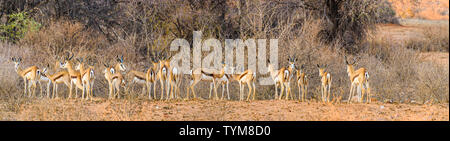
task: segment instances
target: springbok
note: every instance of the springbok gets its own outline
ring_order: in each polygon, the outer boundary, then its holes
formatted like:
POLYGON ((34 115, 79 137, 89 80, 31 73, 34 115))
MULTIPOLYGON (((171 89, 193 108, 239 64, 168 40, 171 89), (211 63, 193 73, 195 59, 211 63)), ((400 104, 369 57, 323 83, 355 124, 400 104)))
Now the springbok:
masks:
POLYGON ((105 79, 107 79, 109 87, 109 91, 108 96, 109 94, 109 99, 120 98, 120 86, 124 86, 125 85, 125 81, 120 71, 125 71, 126 68, 125 67, 123 64, 123 56, 122 58, 117 60, 118 62, 114 67, 107 65, 109 64, 104 63, 105 68, 104 73, 105 79))
POLYGON ((151 92, 152 86, 153 84, 153 92, 155 100, 156 98, 156 72, 158 65, 158 64, 152 61, 153 66, 148 69, 145 75, 146 84, 147 88, 147 90, 149 97, 150 101, 152 99, 151 96, 151 92))
POLYGON ((296 63, 298 59, 294 56, 289 56, 288 60, 289 66, 288 65, 287 69, 289 72, 289 76, 287 80, 289 88, 288 86, 287 89, 288 87, 286 98, 286 100, 291 96, 292 99, 292 95, 290 95, 291 92, 291 86, 290 86, 292 79, 293 81, 294 74, 296 70, 295 63, 296 63))
POLYGON ((170 98, 168 94, 167 96, 167 99, 178 98, 180 94, 179 87, 181 83, 181 75, 182 75, 180 71, 177 67, 170 66, 169 60, 166 60, 166 66, 168 66, 169 70, 169 72, 167 78, 167 84, 171 87, 167 89, 170 90, 170 98))
POLYGON ((355 90, 355 87, 357 87, 358 93, 357 91, 359 98, 359 102, 361 102, 363 101, 363 97, 366 89, 368 90, 366 97, 366 102, 370 102, 370 89, 368 79, 369 79, 369 75, 366 68, 359 68, 359 69, 355 71, 353 66, 356 62, 356 58, 355 60, 354 58, 352 63, 349 63, 346 56, 344 56, 344 62, 346 63, 347 67, 347 72, 351 82, 349 98, 348 99, 348 103, 351 103, 351 99, 355 90))
POLYGON ((249 92, 246 100, 249 101, 250 99, 251 94, 252 96, 252 100, 255 100, 256 92, 255 82, 256 80, 256 73, 249 69, 245 71, 240 74, 235 75, 235 71, 233 67, 232 74, 232 76, 234 80, 238 81, 240 87, 240 91, 239 100, 242 101, 244 97, 244 92, 243 92, 245 85, 244 87, 244 83, 246 83, 249 89, 249 92), (253 92, 252 94, 252 90, 253 88, 253 92))
POLYGON ((319 69, 319 75, 321 78, 321 85, 322 101, 325 102, 329 101, 329 97, 331 92, 330 93, 332 79, 331 74, 325 71, 325 67, 326 69, 328 65, 321 65, 317 64, 317 68, 319 69))
MULTIPOLYGON (((220 78, 216 79, 217 84, 221 84, 222 88, 222 93, 221 100, 225 99, 224 98, 225 87, 226 87, 227 93, 227 99, 230 100, 229 88, 229 84, 233 79, 233 74, 225 74, 220 78)), ((232 70, 234 69, 232 66, 232 70)))
POLYGON ((84 87, 81 78, 81 74, 80 72, 75 70, 72 66, 72 62, 73 54, 72 55, 70 58, 68 53, 67 57, 64 58, 64 62, 60 62, 60 67, 63 68, 67 69, 67 70, 69 74, 71 79, 71 83, 69 89, 69 97, 67 98, 71 98, 72 94, 72 89, 74 82, 76 87, 75 89, 76 91, 76 96, 74 97, 77 97, 77 88, 80 89, 82 89, 82 93, 84 94, 84 87))
MULTIPOLYGON (((146 93, 145 88, 146 90, 147 84, 147 73, 145 72, 138 71, 134 70, 130 70, 127 75, 127 79, 128 79, 127 81, 129 85, 134 84, 141 84, 142 86, 142 90, 141 94, 146 93)), ((151 69, 150 67, 149 71, 151 69)), ((150 97, 149 97, 150 99, 152 98, 150 97)))
POLYGON ((302 64, 300 68, 301 69, 296 70, 296 78, 298 89, 298 99, 302 101, 305 101, 306 93, 307 95, 308 85, 308 77, 304 71, 304 65, 302 64))
MULTIPOLYGON (((87 92, 86 93, 86 100, 90 99, 89 98, 89 96, 92 100, 92 92, 94 80, 95 78, 93 64, 91 64, 91 60, 89 58, 88 60, 88 66, 86 69, 83 63, 83 58, 77 58, 78 64, 75 68, 75 69, 80 71, 80 73, 83 85, 83 90, 84 88, 87 92)), ((82 99, 84 99, 84 92, 82 95, 82 99)))
POLYGON ((150 96, 151 90, 151 86, 153 83, 153 91, 154 99, 157 99, 156 94, 156 83, 158 79, 158 75, 157 74, 159 69, 158 66, 159 68, 159 63, 155 62, 152 60, 153 67, 150 67, 147 71, 146 76, 146 80, 148 89, 149 99, 151 99, 151 94, 150 96))
POLYGON ((28 84, 29 97, 35 95, 36 83, 38 83, 40 78, 40 71, 37 66, 31 66, 27 68, 22 70, 20 66, 22 60, 23 59, 19 57, 19 58, 12 57, 11 59, 15 65, 15 71, 23 78, 24 84, 24 95, 27 95, 27 84, 28 84), (32 93, 31 91, 31 86, 33 89, 32 93), (29 81, 30 83, 29 85, 28 83, 29 81))
MULTIPOLYGON (((51 75, 46 71, 48 69, 46 68, 44 68, 44 72, 43 72, 46 78, 47 78, 51 81, 48 82, 47 89, 49 90, 50 83, 51 84, 53 84, 52 97, 50 98, 58 98, 58 84, 63 83, 69 88, 70 88, 70 76, 68 72, 64 70, 62 71, 57 72, 51 75)), ((50 65, 48 63, 47 66, 49 69, 50 65)), ((49 94, 47 94, 47 97, 49 97, 49 94)))
MULTIPOLYGON (((288 83, 288 79, 290 75, 290 71, 283 67, 277 70, 275 70, 273 64, 270 63, 270 60, 267 60, 268 64, 268 70, 270 73, 271 78, 274 80, 275 84, 275 99, 277 99, 281 100, 282 95, 284 90, 286 89, 286 93, 287 93, 290 88, 288 87, 290 87, 288 83), (278 89, 277 91, 278 86, 279 84, 281 88, 281 92, 279 96, 278 98, 278 89)), ((286 100, 288 98, 286 94, 286 100)))
POLYGON ((191 90, 193 94, 194 98, 196 98, 196 94, 194 90, 196 84, 201 81, 207 81, 211 82, 210 85, 210 91, 209 98, 211 98, 212 90, 213 88, 215 93, 215 98, 218 99, 216 84, 217 84, 216 81, 223 77, 225 74, 224 69, 225 71, 225 65, 222 61, 222 68, 218 73, 217 70, 212 69, 200 68, 199 68, 190 71, 190 78, 191 80, 189 85, 187 88, 187 92, 186 99, 189 99, 189 90, 191 90))
POLYGON ((122 71, 126 71, 126 66, 125 68, 123 56, 122 54, 120 58, 117 54, 116 59, 117 57, 116 61, 117 61, 116 65, 114 65, 114 69, 110 69, 111 74, 112 72, 111 80, 112 86, 114 86, 116 93, 115 91, 113 96, 112 94, 112 98, 115 99, 116 97, 120 99, 120 86, 124 87, 125 85, 125 80, 121 72, 122 71))

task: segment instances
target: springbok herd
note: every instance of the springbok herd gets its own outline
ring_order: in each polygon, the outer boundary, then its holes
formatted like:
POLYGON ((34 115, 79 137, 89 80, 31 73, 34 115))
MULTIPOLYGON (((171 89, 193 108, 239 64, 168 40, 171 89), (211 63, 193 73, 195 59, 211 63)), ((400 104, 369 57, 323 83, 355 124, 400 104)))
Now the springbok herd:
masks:
MULTIPOLYGON (((36 66, 32 66, 25 69, 21 69, 20 64, 22 60, 21 58, 12 57, 11 59, 15 65, 16 72, 23 78, 24 84, 24 95, 27 95, 27 88, 30 97, 34 96, 37 83, 47 83, 47 98, 58 98, 58 84, 64 83, 69 89, 69 93, 68 98, 72 98, 72 88, 74 84, 76 93, 75 98, 78 97, 77 90, 81 88, 82 92, 81 98, 87 100, 92 99, 93 88, 95 79, 93 62, 89 58, 85 63, 83 58, 77 58, 77 65, 73 69, 73 54, 69 53, 61 60, 57 61, 55 65, 55 73, 49 74, 46 69, 50 67, 49 64, 41 70, 36 66), (50 96, 50 84, 53 84, 52 94, 50 96), (61 71, 56 71, 58 68, 65 69, 61 71)), ((131 83, 138 83, 143 85, 142 93, 148 93, 148 99, 158 99, 156 95, 156 85, 159 80, 161 91, 160 100, 180 99, 179 90, 182 74, 178 68, 170 66, 170 58, 152 59, 152 67, 148 68, 146 72, 142 72, 130 69, 125 78, 122 73, 126 71, 123 56, 117 56, 117 62, 112 66, 107 63, 103 63, 105 67, 103 74, 108 83, 109 89, 108 95, 110 99, 120 98, 120 88, 125 86, 126 82, 131 83), (151 93, 153 87, 153 98, 151 93)), ((225 85, 227 92, 227 98, 230 99, 228 86, 230 82, 237 81, 240 87, 239 100, 244 100, 244 83, 247 84, 249 91, 246 100, 250 100, 250 95, 254 101, 256 91, 255 87, 256 73, 252 70, 246 70, 239 74, 235 74, 235 67, 230 67, 232 74, 225 74, 226 65, 222 62, 222 70, 217 70, 202 68, 191 70, 189 76, 190 82, 186 89, 186 100, 190 98, 190 92, 193 92, 193 98, 197 98, 195 91, 195 85, 201 81, 206 81, 210 83, 210 90, 209 99, 214 88, 215 99, 219 99, 217 92, 217 85, 222 85, 222 100, 224 96, 225 85)), ((289 99, 291 91, 290 83, 294 80, 297 82, 298 90, 298 100, 305 101, 308 85, 308 75, 303 71, 304 67, 302 64, 299 70, 295 65, 297 58, 289 56, 289 66, 275 69, 268 59, 268 70, 275 83, 275 99, 281 99, 284 91, 286 91, 285 100, 289 99), (278 86, 282 88, 278 96, 278 86)), ((349 63, 346 56, 343 57, 347 66, 347 72, 351 82, 350 93, 348 99, 349 104, 356 89, 358 90, 359 102, 362 102, 364 94, 366 95, 366 102, 370 102, 370 89, 368 81, 369 77, 367 69, 361 68, 355 71, 353 65, 356 61, 349 63)), ((327 65, 321 65, 317 64, 321 82, 321 100, 325 102, 329 101, 332 78, 332 75, 326 71, 327 65)))

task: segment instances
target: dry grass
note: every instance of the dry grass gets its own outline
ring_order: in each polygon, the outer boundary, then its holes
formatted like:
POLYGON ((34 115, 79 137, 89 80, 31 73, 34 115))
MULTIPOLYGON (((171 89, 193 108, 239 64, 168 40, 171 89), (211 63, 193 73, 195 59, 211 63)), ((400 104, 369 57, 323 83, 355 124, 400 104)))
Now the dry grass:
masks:
MULTIPOLYGON (((81 24, 62 21, 53 22, 47 27, 38 32, 27 35, 18 45, 13 45, 4 43, 0 43, 0 74, 2 78, 0 84, 0 120, 445 120, 449 121, 449 110, 448 106, 449 96, 448 43, 448 26, 385 25, 381 25, 377 34, 370 35, 365 45, 360 48, 361 52, 351 57, 361 57, 355 68, 366 67, 369 71, 373 98, 381 103, 363 104, 338 104, 347 100, 350 84, 342 54, 336 46, 317 43, 316 36, 322 23, 320 20, 308 20, 303 26, 298 37, 285 41, 280 41, 279 67, 287 66, 287 55, 296 55, 299 60, 297 67, 304 63, 310 80, 307 97, 311 102, 281 101, 271 101, 274 93, 273 86, 266 86, 256 85, 258 101, 250 102, 224 101, 208 101, 204 100, 163 102, 144 100, 147 96, 137 94, 142 88, 138 86, 131 91, 122 92, 124 99, 116 100, 106 100, 107 85, 102 73, 103 69, 102 63, 114 59, 115 55, 124 54, 126 68, 142 71, 150 66, 148 56, 143 56, 134 46, 136 39, 132 36, 114 43, 106 43, 106 38, 82 29, 81 24), (58 99, 52 100, 37 98, 27 98, 22 95, 23 83, 14 71, 13 64, 7 60, 13 56, 22 56, 24 61, 23 67, 34 65, 42 67, 55 61, 51 53, 58 48, 75 51, 77 57, 93 57, 97 61, 95 72, 96 78, 94 92, 95 101, 89 101, 58 99), (333 75, 332 90, 332 99, 342 99, 335 104, 324 104, 316 102, 319 94, 319 82, 318 71, 315 65, 326 63, 330 66, 326 69, 333 75), (387 104, 389 102, 402 104, 387 104)), ((203 82, 196 86, 196 91, 200 97, 207 98, 209 93, 209 83, 203 82)), ((233 100, 237 99, 237 83, 231 83, 230 88, 231 96, 233 100)), ((181 87, 181 97, 185 97, 186 80, 181 87)), ((291 89, 295 99, 298 91, 294 83, 291 89)), ((63 97, 67 97, 67 87, 60 89, 63 97)), ((160 93, 158 83, 157 88, 158 98, 160 93)))
POLYGON ((7 120, 87 120, 106 121, 139 120, 166 121, 197 120, 202 121, 206 120, 227 121, 266 121, 270 120, 279 121, 373 121, 449 121, 449 109, 448 104, 428 105, 394 104, 384 104, 380 103, 364 104, 328 104, 313 102, 279 101, 264 100, 249 102, 227 101, 198 100, 188 101, 174 101, 168 102, 141 100, 111 100, 97 99, 93 101, 69 100, 59 100, 36 99, 22 105, 16 112, 5 112, 4 108, 0 106, 0 120, 7 120))
POLYGON ((404 102, 416 102, 420 103, 431 102, 439 102, 444 103, 448 102, 449 89, 447 85, 449 84, 448 56, 448 22, 436 22, 421 20, 409 20, 401 25, 384 24, 378 25, 377 33, 370 36, 369 35, 367 53, 377 59, 371 59, 367 65, 374 76, 371 76, 372 80, 371 85, 375 86, 380 100, 404 102), (381 59, 381 62, 376 61, 381 59))

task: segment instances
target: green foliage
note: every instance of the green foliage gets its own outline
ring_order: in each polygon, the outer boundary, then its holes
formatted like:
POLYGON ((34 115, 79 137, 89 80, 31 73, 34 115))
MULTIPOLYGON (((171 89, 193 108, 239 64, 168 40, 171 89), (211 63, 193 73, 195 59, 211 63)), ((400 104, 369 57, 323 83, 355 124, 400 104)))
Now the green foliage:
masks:
POLYGON ((15 43, 16 42, 25 36, 26 33, 30 31, 34 31, 38 30, 41 26, 41 24, 35 21, 31 18, 28 16, 27 12, 19 12, 12 14, 8 15, 8 20, 6 24, 0 25, 0 40, 3 41, 7 41, 15 43))

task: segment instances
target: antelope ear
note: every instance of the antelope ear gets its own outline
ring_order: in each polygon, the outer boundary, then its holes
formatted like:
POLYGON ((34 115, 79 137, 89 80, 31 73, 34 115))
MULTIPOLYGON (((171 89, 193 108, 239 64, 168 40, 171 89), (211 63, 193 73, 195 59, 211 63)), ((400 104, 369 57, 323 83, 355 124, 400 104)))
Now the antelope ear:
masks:
POLYGON ((15 61, 15 58, 13 57, 10 58, 12 59, 10 60, 15 61))
POLYGON ((320 68, 319 64, 316 64, 318 69, 319 68, 320 68))
POLYGON ((21 62, 22 60, 21 56, 18 60, 18 62, 21 62))

